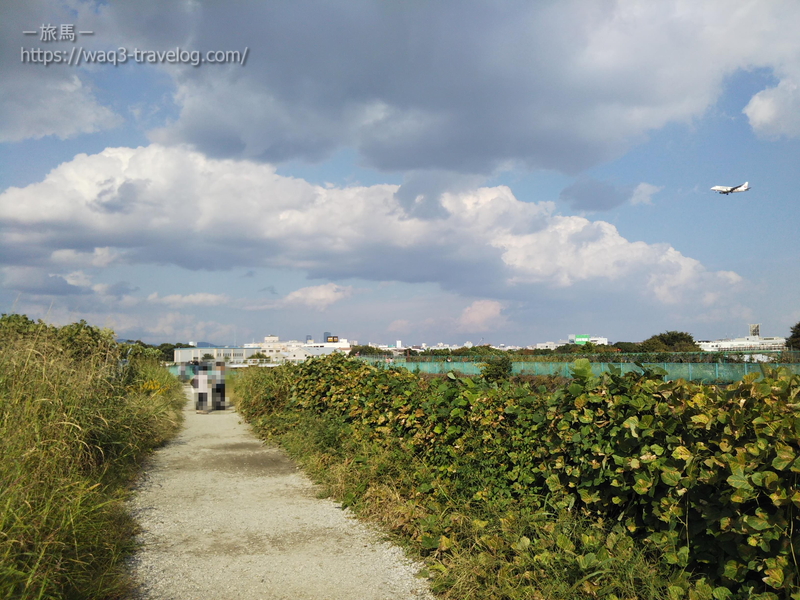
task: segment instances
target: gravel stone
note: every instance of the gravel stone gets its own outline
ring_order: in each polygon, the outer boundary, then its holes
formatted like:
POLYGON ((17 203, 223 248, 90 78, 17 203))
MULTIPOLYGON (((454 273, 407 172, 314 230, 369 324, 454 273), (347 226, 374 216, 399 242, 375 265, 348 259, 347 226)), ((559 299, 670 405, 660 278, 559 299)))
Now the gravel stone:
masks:
POLYGON ((359 521, 333 501, 317 498, 318 489, 280 449, 263 445, 232 409, 197 415, 190 399, 184 407, 185 424, 179 435, 151 458, 128 506, 143 529, 140 535, 141 549, 128 563, 138 587, 135 598, 139 600, 225 600, 229 599, 276 600, 357 600, 434 599, 425 580, 416 576, 423 566, 407 558, 400 548, 380 539, 380 534, 359 521))

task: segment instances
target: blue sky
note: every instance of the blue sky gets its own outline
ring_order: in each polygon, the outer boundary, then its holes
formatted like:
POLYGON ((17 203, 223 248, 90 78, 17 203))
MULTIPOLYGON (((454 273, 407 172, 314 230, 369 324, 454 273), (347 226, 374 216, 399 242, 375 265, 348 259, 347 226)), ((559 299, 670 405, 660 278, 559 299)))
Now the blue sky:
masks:
POLYGON ((238 3, 130 1, 13 0, 0 6, 0 257, 1 308, 60 324, 82 319, 149 342, 203 340, 232 344, 274 334, 295 340, 328 331, 362 342, 531 344, 582 333, 635 342, 667 329, 687 330, 700 340, 745 334, 749 323, 761 323, 763 335, 785 335, 800 318, 800 262, 796 242, 800 213, 796 197, 800 151, 800 6, 793 2, 447 2, 427 3, 347 2, 238 3), (246 62, 225 64, 135 61, 133 50, 163 52, 178 48, 202 53, 248 50, 246 62), (32 49, 65 52, 128 52, 127 64, 43 65, 22 59, 32 49), (69 40, 42 41, 43 24, 95 32, 69 40), (748 182, 752 190, 721 197, 708 188, 748 182))

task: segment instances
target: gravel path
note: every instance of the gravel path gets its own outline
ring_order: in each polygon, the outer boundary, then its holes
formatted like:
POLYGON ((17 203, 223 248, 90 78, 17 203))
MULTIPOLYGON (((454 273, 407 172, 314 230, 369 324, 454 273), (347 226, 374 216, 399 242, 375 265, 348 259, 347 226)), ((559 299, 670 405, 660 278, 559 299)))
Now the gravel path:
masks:
POLYGON ((333 502, 317 498, 315 487, 279 449, 264 446, 232 410, 198 415, 190 400, 184 408, 185 426, 177 438, 154 455, 129 506, 144 530, 140 537, 143 548, 130 562, 132 573, 140 585, 138 596, 141 600, 313 599, 317 600, 432 599, 425 581, 414 576, 422 566, 409 561, 400 549, 388 543, 333 502))

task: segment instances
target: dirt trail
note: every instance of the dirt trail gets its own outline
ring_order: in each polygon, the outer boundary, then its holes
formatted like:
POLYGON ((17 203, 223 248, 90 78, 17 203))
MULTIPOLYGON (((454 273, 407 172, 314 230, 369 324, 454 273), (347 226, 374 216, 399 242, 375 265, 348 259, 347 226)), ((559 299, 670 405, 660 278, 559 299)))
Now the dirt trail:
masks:
POLYGON ((154 454, 130 507, 142 526, 143 549, 130 561, 133 574, 141 584, 138 597, 144 600, 311 599, 317 600, 432 599, 425 581, 414 576, 422 566, 410 562, 398 548, 380 540, 377 534, 352 518, 334 502, 317 498, 315 487, 280 450, 264 446, 232 410, 196 415, 192 402, 186 402, 184 428, 175 440, 154 454))

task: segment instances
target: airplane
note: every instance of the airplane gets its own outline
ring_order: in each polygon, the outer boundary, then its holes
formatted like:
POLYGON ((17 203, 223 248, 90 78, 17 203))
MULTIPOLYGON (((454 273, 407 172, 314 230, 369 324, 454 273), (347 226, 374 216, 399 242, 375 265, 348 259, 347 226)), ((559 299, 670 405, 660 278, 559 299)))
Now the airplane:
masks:
POLYGON ((731 187, 725 186, 715 186, 711 188, 710 187, 711 191, 719 192, 721 194, 728 194, 736 192, 742 192, 750 190, 749 182, 745 182, 745 183, 738 186, 731 187))

